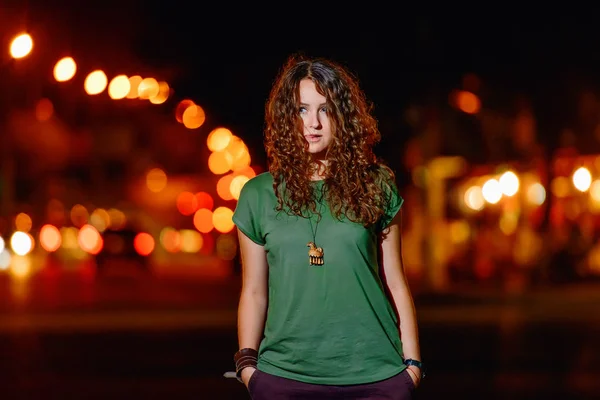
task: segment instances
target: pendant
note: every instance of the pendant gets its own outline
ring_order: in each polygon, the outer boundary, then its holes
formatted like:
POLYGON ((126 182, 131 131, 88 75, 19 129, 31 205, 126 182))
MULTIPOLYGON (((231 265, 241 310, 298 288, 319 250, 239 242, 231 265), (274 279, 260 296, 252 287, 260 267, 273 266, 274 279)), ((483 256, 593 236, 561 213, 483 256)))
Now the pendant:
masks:
POLYGON ((324 263, 324 253, 322 248, 321 247, 317 247, 314 242, 310 241, 307 245, 309 248, 308 254, 309 256, 309 261, 310 265, 323 265, 324 263))

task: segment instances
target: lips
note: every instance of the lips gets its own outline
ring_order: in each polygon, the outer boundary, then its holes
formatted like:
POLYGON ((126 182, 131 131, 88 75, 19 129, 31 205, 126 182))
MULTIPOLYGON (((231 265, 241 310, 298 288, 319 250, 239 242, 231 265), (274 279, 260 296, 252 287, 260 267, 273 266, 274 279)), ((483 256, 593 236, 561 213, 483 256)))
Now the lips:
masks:
POLYGON ((312 142, 318 141, 321 137, 321 135, 317 135, 311 134, 309 135, 305 135, 305 137, 307 141, 312 142))

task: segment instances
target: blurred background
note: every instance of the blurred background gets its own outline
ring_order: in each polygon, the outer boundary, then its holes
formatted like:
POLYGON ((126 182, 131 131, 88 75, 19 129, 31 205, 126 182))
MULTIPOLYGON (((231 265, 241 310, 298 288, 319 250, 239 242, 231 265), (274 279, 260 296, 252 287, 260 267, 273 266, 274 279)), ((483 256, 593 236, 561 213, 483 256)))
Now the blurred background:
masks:
POLYGON ((292 11, 208 3, 120 1, 84 2, 5 1, 0 4, 0 384, 1 399, 248 399, 244 386, 222 374, 233 369, 233 354, 237 349, 236 312, 240 270, 236 234, 231 218, 240 190, 248 179, 266 170, 262 136, 264 104, 277 71, 290 53, 299 51, 334 58, 353 69, 374 106, 383 137, 376 151, 396 171, 405 206, 403 255, 418 311, 423 355, 429 374, 414 398, 523 399, 600 399, 600 73, 600 35, 594 13, 532 15, 496 12, 477 15, 474 10, 394 10, 374 4, 356 9, 344 4, 300 5, 292 11))

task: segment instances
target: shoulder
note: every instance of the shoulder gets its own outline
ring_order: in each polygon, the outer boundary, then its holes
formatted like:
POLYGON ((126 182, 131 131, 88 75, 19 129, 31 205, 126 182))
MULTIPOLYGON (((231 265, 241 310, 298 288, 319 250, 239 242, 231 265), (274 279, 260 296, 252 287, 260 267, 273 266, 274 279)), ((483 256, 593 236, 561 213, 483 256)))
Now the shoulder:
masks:
POLYGON ((246 184, 248 184, 252 185, 256 187, 272 187, 273 181, 273 177, 271 173, 267 171, 259 174, 251 178, 246 184))
POLYGON ((252 192, 259 193, 268 190, 272 191, 273 185, 273 178, 270 172, 267 171, 259 174, 253 177, 246 182, 243 187, 241 191, 248 192, 252 192))

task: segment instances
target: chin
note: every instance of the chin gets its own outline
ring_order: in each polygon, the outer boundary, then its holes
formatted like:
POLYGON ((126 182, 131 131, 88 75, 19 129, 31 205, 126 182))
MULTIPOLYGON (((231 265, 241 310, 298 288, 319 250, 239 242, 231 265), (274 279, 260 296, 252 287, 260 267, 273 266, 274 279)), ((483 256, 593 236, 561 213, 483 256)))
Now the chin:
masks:
POLYGON ((326 153, 326 149, 321 149, 323 150, 315 151, 309 151, 309 152, 314 160, 326 160, 327 156, 326 153))
POLYGON ((312 154, 326 153, 327 147, 319 143, 315 145, 309 146, 308 151, 312 154))

